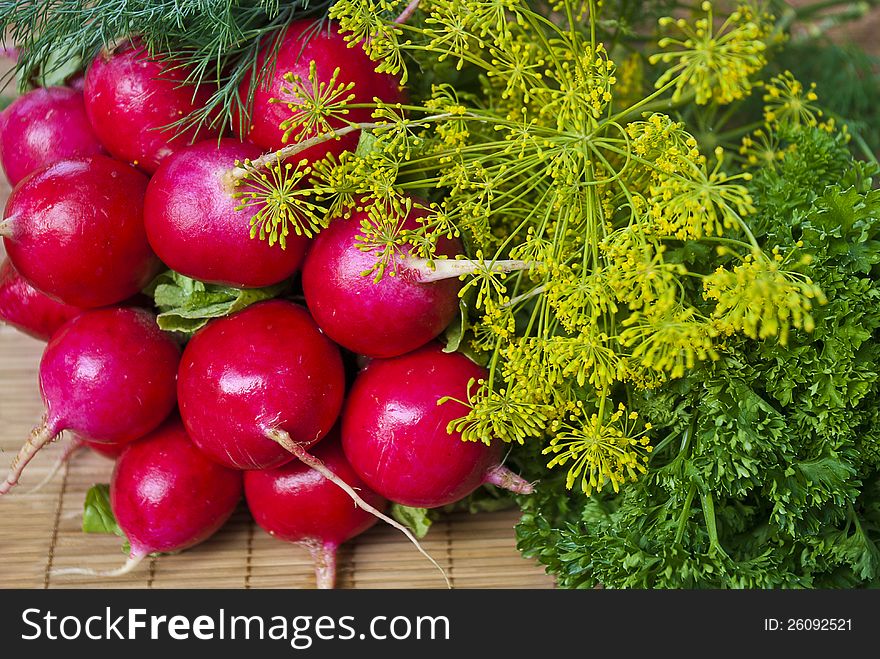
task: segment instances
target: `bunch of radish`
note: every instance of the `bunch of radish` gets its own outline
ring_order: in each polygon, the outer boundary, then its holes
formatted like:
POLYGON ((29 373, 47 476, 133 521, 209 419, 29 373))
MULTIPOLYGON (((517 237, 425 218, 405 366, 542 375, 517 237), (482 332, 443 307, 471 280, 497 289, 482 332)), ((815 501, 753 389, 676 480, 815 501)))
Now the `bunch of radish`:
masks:
MULTIPOLYGON (((0 319, 47 343, 39 369, 45 414, 13 462, 0 494, 11 490, 34 455, 66 430, 76 434, 75 446, 88 445, 116 460, 109 492, 113 511, 132 548, 128 562, 110 575, 127 572, 148 554, 181 551, 206 539, 228 519, 243 495, 257 523, 273 536, 308 547, 315 560, 318 586, 333 587, 336 548, 381 519, 409 532, 384 514, 389 502, 428 508, 455 503, 486 482, 527 494, 530 486, 501 465, 501 446, 465 441, 447 426, 467 411, 459 402, 488 375, 465 355, 445 352, 437 339, 458 313, 459 279, 414 271, 376 281, 363 274, 378 258, 357 246, 362 217, 339 218, 313 239, 291 235, 284 249, 250 237, 250 221, 258 206, 240 208, 228 175, 241 163, 285 146, 281 124, 287 117, 283 75, 316 73, 318 79, 354 82, 364 102, 403 98, 397 79, 379 73, 361 50, 349 48, 333 25, 314 36, 306 22, 294 22, 277 35, 272 71, 251 96, 247 79, 239 91, 251 111, 234 136, 206 128, 179 131, 170 125, 204 105, 211 89, 188 87, 184 64, 150 55, 136 37, 96 54, 80 86, 31 90, 15 101, 0 117, 0 161, 13 187, 0 227, 8 259, 0 269, 0 319), (300 285, 306 306, 284 299, 264 301, 210 322, 188 341, 159 329, 150 301, 139 293, 166 268, 197 280, 245 289, 293 281, 300 285), (354 374, 345 364, 367 364, 354 374)), ((315 159, 356 146, 352 134, 297 155, 315 159)), ((463 253, 458 241, 448 240, 439 247, 450 258, 463 253)), ((417 209, 400 223, 415 224, 417 209)))

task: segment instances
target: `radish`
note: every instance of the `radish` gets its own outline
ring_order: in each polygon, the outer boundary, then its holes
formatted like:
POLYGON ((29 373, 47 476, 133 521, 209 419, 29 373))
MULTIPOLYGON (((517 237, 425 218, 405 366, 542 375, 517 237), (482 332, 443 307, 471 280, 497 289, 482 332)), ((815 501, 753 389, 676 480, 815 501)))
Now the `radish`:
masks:
POLYGON ((257 205, 249 205, 246 210, 236 210, 240 202, 232 197, 233 192, 248 190, 246 184, 238 187, 229 181, 228 175, 238 162, 259 157, 263 153, 257 146, 231 139, 222 139, 218 145, 217 140, 210 140, 182 149, 168 158, 155 174, 148 185, 145 203, 145 227, 151 244, 163 262, 175 271, 198 280, 244 288, 269 286, 291 277, 300 266, 308 241, 304 236, 288 236, 285 249, 279 249, 262 240, 252 240, 250 236, 250 218, 259 210, 257 205))
MULTIPOLYGON (((309 19, 292 21, 285 30, 276 34, 260 53, 254 71, 266 71, 250 99, 248 95, 252 79, 250 74, 241 82, 239 96, 243 106, 249 108, 248 124, 240 127, 248 139, 266 149, 275 150, 282 148, 287 142, 297 142, 327 131, 315 129, 285 135, 287 129, 281 126, 309 99, 325 104, 324 111, 329 113, 327 99, 340 88, 339 100, 346 101, 346 105, 373 103, 376 97, 387 103, 397 103, 404 99, 397 77, 375 71, 375 64, 360 47, 349 48, 335 23, 319 27, 309 19), (320 85, 324 88, 316 95, 312 89, 320 85)), ((337 156, 344 151, 353 151, 358 144, 359 133, 355 130, 334 141, 325 142, 300 153, 298 157, 312 161, 323 158, 328 151, 337 156)), ((351 107, 342 118, 323 114, 331 129, 341 128, 349 122, 359 123, 372 121, 372 109, 351 107)))
POLYGON ((345 385, 343 365, 338 348, 322 334, 304 308, 286 301, 272 300, 255 304, 233 315, 215 320, 194 335, 185 350, 181 361, 178 386, 178 398, 182 419, 194 442, 212 458, 229 467, 241 469, 263 469, 279 466, 293 459, 293 455, 278 443, 273 433, 281 432, 304 451, 320 440, 334 425, 342 407, 345 385))
POLYGON ((131 545, 128 559, 121 569, 103 573, 78 568, 58 570, 54 574, 83 574, 103 576, 119 576, 130 572, 149 554, 178 552, 204 541, 216 532, 232 515, 242 496, 242 477, 240 472, 226 468, 209 459, 192 443, 179 420, 175 417, 147 436, 127 446, 116 462, 110 485, 110 502, 116 521, 131 545))
POLYGON ((37 290, 21 277, 8 259, 4 259, 0 265, 0 320, 39 340, 48 341, 52 334, 67 321, 82 311, 78 308, 56 301, 37 290))
MULTIPOLYGON (((297 459, 275 469, 247 471, 244 477, 245 496, 250 510, 257 523, 269 534, 286 541, 303 545, 308 549, 314 560, 318 588, 333 588, 335 581, 336 552, 339 545, 365 531, 379 520, 364 510, 354 506, 346 493, 319 473, 297 459)), ((338 439, 338 432, 335 437, 326 439, 313 448, 312 455, 338 477, 357 490, 362 498, 377 509, 384 509, 388 502, 369 490, 347 462, 338 439)))
POLYGON ((139 292, 160 270, 161 264, 149 246, 143 224, 143 199, 147 184, 147 177, 124 164, 105 156, 99 155, 81 159, 60 161, 30 175, 14 189, 6 205, 5 218, 0 227, 8 255, 16 269, 39 290, 67 304, 83 308, 105 306, 120 302, 139 292))
POLYGON ((149 173, 155 172, 162 160, 180 147, 219 135, 218 131, 203 125, 181 131, 171 125, 205 106, 212 93, 211 85, 204 83, 197 87, 185 83, 191 70, 176 60, 152 58, 142 43, 137 40, 121 44, 112 51, 104 50, 94 58, 86 74, 84 89, 85 106, 92 126, 105 147, 113 156, 137 166, 149 173))
POLYGON ((45 349, 40 366, 40 387, 46 409, 45 416, 18 454, 4 483, 0 484, 0 494, 4 494, 16 485, 23 470, 40 449, 57 438, 62 431, 69 430, 97 442, 124 444, 142 436, 159 426, 173 410, 175 403, 175 382, 180 355, 178 344, 158 328, 155 316, 147 311, 131 308, 109 308, 83 312, 68 322, 55 333, 45 349))
POLYGON ((417 351, 395 358, 372 361, 358 376, 349 394, 343 416, 342 435, 343 449, 353 468, 369 487, 387 499, 406 506, 433 508, 456 502, 469 494, 482 484, 490 483, 518 493, 531 493, 532 487, 500 464, 501 445, 462 441, 460 433, 447 431, 448 423, 468 413, 464 405, 454 400, 441 402, 445 397, 467 400, 469 382, 474 379, 478 384, 489 375, 485 370, 460 353, 444 353, 438 344, 433 343, 417 351))
MULTIPOLYGON (((355 211, 350 219, 336 219, 315 238, 304 263, 302 282, 307 306, 318 324, 329 337, 347 349, 371 357, 393 357, 419 348, 441 334, 459 312, 458 295, 462 283, 455 277, 431 281, 420 281, 434 272, 428 268, 419 270, 410 266, 401 257, 390 267, 397 271, 394 277, 387 273, 378 282, 363 274, 375 265, 377 257, 374 253, 361 250, 356 239, 361 233, 361 222, 370 220, 366 211, 355 211)), ((427 212, 415 205, 399 225, 402 230, 415 230, 419 225, 417 218, 426 216, 427 212)), ((452 257, 462 252, 460 241, 443 238, 438 243, 438 253, 452 257)), ((409 250, 404 247, 400 256, 409 256, 409 250)))
POLYGON ((36 88, 16 99, 0 114, 0 163, 11 185, 15 185, 27 175, 57 161, 104 153, 103 149, 88 120, 81 92, 65 87, 36 88))
POLYGON ((335 424, 342 406, 345 384, 343 364, 338 347, 324 336, 304 308, 283 300, 272 300, 255 304, 233 315, 213 321, 196 333, 187 346, 182 357, 178 381, 178 398, 181 417, 194 443, 208 455, 224 466, 246 470, 275 468, 288 463, 295 457, 343 490, 357 506, 397 528, 442 572, 441 568, 423 549, 410 531, 365 501, 351 486, 328 469, 321 460, 308 453, 308 449, 322 439, 335 424))

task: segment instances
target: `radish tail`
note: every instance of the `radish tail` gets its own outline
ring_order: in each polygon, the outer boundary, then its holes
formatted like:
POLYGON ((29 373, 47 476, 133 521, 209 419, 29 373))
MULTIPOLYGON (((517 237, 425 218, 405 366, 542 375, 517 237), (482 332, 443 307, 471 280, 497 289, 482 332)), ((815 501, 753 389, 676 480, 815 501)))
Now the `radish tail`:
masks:
POLYGON ((27 465, 44 446, 56 439, 60 432, 45 416, 43 420, 32 432, 29 438, 13 461, 5 481, 0 486, 0 495, 6 494, 17 484, 22 473, 27 465))
POLYGON ((15 221, 15 216, 11 216, 5 219, 0 220, 0 237, 7 238, 11 238, 13 234, 13 229, 15 221))
POLYGON ((98 571, 86 568, 62 568, 52 570, 51 574, 54 576, 60 576, 77 575, 99 577, 110 578, 123 576, 133 571, 143 560, 148 554, 132 554, 128 558, 123 566, 114 570, 106 571, 98 571))
POLYGON ((420 4, 420 0, 411 0, 411 1, 398 17, 394 21, 394 23, 399 25, 406 24, 409 19, 416 10, 420 4))
POLYGON ((40 483, 23 493, 28 495, 37 493, 53 480, 65 463, 67 463, 75 453, 86 445, 81 439, 75 438, 65 446, 62 452, 49 472, 40 483))
POLYGON ((491 484, 517 494, 531 494, 534 490, 533 485, 525 480, 502 465, 498 465, 489 469, 484 476, 484 483, 491 484))
POLYGON ((419 283, 429 283, 474 274, 481 271, 504 273, 530 269, 540 264, 536 262, 517 260, 494 260, 446 259, 440 259, 430 262, 426 259, 410 257, 399 260, 403 276, 408 277, 419 283))
POLYGON ((334 543, 320 542, 316 542, 307 544, 307 546, 315 566, 316 584, 318 589, 334 589, 336 580, 336 563, 337 547, 334 543))
POLYGON ((370 513, 403 533, 418 550, 424 556, 441 572, 448 588, 453 587, 444 569, 438 564, 436 560, 427 553, 409 529, 395 520, 385 515, 362 499, 353 488, 327 468, 322 461, 309 454, 301 445, 294 441, 286 431, 280 430, 268 430, 265 435, 270 439, 276 442, 294 455, 304 463, 344 490, 352 499, 357 506, 370 513))

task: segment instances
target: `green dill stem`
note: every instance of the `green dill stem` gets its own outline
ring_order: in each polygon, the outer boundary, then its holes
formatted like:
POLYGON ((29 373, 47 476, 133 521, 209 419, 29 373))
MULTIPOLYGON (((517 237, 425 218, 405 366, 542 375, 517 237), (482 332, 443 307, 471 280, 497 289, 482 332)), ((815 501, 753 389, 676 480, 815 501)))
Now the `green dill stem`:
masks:
POLYGON ((877 157, 873 151, 861 135, 853 133, 852 137, 858 146, 859 149, 868 160, 876 165, 880 165, 880 161, 878 161, 877 157))
POLYGON ((711 547, 717 550, 723 555, 727 555, 721 545, 718 537, 717 522, 715 511, 714 502, 711 492, 701 492, 701 501, 708 534, 711 547))
POLYGON ((764 121, 757 121, 750 124, 743 126, 721 133, 716 134, 715 138, 717 142, 728 141, 742 136, 752 131, 765 125, 764 121))
POLYGON ((502 308, 509 308, 534 297, 542 294, 546 291, 548 284, 545 283, 538 286, 525 293, 516 296, 503 305, 502 308))
POLYGON ((678 524, 674 540, 674 544, 678 545, 681 541, 689 518, 692 504, 696 493, 697 487, 695 483, 692 483, 688 491, 681 514, 679 518, 678 524))
POLYGON ((696 91, 690 91, 680 97, 678 101, 672 101, 672 99, 664 99, 661 101, 654 101, 664 93, 677 84, 678 78, 674 78, 656 91, 615 115, 600 124, 599 128, 603 128, 605 124, 613 122, 619 123, 640 109, 643 113, 656 109, 669 110, 686 104, 695 97, 696 91))

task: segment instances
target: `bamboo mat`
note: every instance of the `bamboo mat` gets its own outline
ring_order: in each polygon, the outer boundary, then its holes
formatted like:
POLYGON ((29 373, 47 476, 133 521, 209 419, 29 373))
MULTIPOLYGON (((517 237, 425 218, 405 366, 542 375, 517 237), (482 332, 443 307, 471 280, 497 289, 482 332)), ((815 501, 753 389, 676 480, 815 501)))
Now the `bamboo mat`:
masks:
MULTIPOLYGON (((149 559, 130 575, 113 580, 51 575, 53 569, 82 566, 102 571, 119 567, 124 560, 119 537, 81 533, 80 529, 82 506, 86 491, 95 483, 109 482, 113 462, 87 450, 80 451, 40 492, 24 494, 50 471, 69 438, 64 438, 39 454, 27 469, 19 487, 0 499, 0 588, 69 588, 73 587, 170 588, 314 588, 313 569, 305 550, 272 538, 255 525, 243 504, 223 529, 205 543, 177 555, 149 559)), ((554 583, 537 565, 522 558, 515 549, 513 526, 519 517, 516 511, 471 515, 455 515, 434 525, 422 544, 445 570, 456 588, 551 588, 554 583)), ((439 572, 396 530, 381 524, 340 548, 338 588, 442 588, 446 586, 439 572)), ((42 413, 37 371, 43 344, 0 324, 0 470, 4 471, 42 413)), ((0 181, 0 207, 4 204, 9 188, 0 181)))

